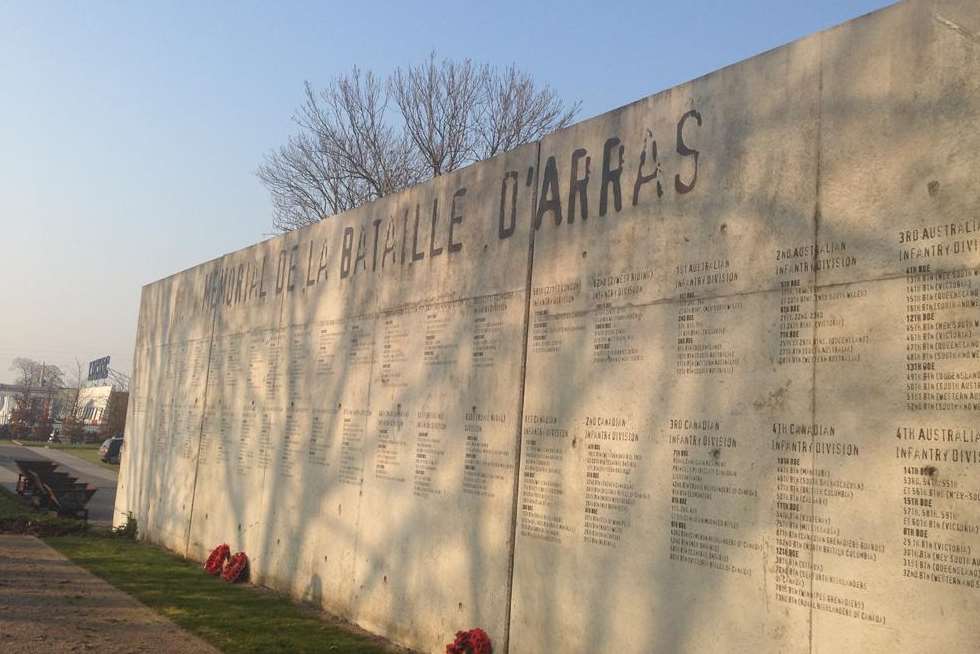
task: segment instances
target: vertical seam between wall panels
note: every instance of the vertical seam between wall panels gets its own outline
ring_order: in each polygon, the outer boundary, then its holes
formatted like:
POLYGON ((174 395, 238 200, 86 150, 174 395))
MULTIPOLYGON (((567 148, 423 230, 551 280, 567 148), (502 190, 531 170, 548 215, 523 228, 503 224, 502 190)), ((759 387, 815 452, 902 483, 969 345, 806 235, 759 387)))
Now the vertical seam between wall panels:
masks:
MULTIPOLYGON (((814 252, 817 251, 821 213, 821 160, 822 148, 823 72, 824 64, 823 33, 818 35, 818 83, 816 125, 815 200, 813 216, 813 240, 814 252)), ((817 463, 813 446, 816 438, 815 429, 811 429, 810 520, 810 537, 809 596, 808 649, 810 654, 814 653, 813 632, 814 609, 813 604, 814 580, 814 538, 813 529, 815 514, 814 494, 816 485, 813 471, 817 463)), ((816 420, 816 383, 817 323, 814 319, 811 337, 811 374, 810 423, 812 427, 816 420)), ((814 265, 812 283, 812 307, 814 316, 817 310, 818 272, 814 265)))
POLYGON ((530 325, 530 308, 534 250, 534 240, 536 231, 533 218, 537 208, 537 198, 541 153, 541 140, 536 145, 536 152, 534 172, 534 182, 531 198, 531 211, 528 217, 528 229, 529 233, 525 288, 525 298, 523 318, 523 335, 518 408, 515 439, 514 472, 510 533, 511 538, 507 574, 507 600, 505 610, 505 629, 503 654, 508 654, 510 645, 512 607, 513 603, 514 572, 518 516, 518 507, 523 433, 523 419, 527 370, 528 344, 530 325))
MULTIPOLYGON (((377 331, 382 311, 381 292, 380 287, 374 299, 374 311, 357 313, 349 319, 355 321, 368 316, 372 322, 371 341, 371 353, 366 394, 368 415, 364 415, 361 454, 361 466, 356 505, 354 514, 353 547, 351 562, 351 583, 349 601, 349 606, 353 609, 357 596, 358 555, 361 544, 361 516, 360 512, 363 507, 364 485, 367 454, 366 442, 368 438, 372 399, 372 390, 374 377, 377 336, 377 331)), ((343 414, 339 412, 338 416, 343 424, 343 414)), ((439 193, 433 188, 435 198, 439 193)), ((347 325, 345 320, 345 331, 347 325)))
POLYGON ((184 557, 188 556, 190 539, 192 530, 193 516, 196 499, 196 489, 199 473, 204 424, 206 417, 208 393, 212 354, 216 319, 220 304, 212 312, 212 317, 208 349, 207 367, 204 382, 204 389, 202 401, 202 409, 198 432, 198 445, 192 487, 191 507, 188 518, 186 531, 184 557))

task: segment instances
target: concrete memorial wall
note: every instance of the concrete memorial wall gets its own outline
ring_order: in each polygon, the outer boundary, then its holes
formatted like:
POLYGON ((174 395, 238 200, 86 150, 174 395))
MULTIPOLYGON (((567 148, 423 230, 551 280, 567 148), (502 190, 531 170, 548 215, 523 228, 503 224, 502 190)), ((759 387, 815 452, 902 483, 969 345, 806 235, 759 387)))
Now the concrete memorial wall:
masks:
POLYGON ((221 541, 250 554, 254 581, 289 592, 413 648, 439 653, 457 630, 481 625, 501 652, 970 652, 980 644, 973 622, 980 599, 980 3, 967 0, 904 2, 555 133, 538 142, 326 221, 230 254, 143 288, 127 439, 117 499, 117 521, 132 511, 145 538, 197 559, 221 541))

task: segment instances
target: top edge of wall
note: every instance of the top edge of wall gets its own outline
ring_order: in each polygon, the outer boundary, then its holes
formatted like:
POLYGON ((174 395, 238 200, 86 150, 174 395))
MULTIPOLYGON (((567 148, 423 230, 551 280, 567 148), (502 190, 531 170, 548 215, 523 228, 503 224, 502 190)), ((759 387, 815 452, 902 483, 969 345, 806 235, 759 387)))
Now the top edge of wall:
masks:
MULTIPOLYGON (((635 106, 672 93, 711 78, 725 73, 759 59, 768 57, 855 24, 876 19, 887 13, 902 10, 909 5, 928 2, 930 0, 900 0, 895 3, 850 19, 734 62, 671 87, 665 88, 547 134, 539 140, 529 142, 509 151, 502 152, 489 159, 478 161, 435 178, 430 178, 419 183, 366 203, 347 211, 332 215, 327 220, 346 220, 358 213, 370 213, 382 204, 397 203, 409 194, 420 192, 486 162, 510 155, 526 148, 540 146, 542 142, 595 121, 605 120, 614 115, 635 106)), ((237 249, 226 252, 143 285, 144 289, 167 281, 188 272, 217 263, 229 256, 233 256, 260 245, 315 228, 322 223, 314 223, 284 233, 273 235, 237 249)))

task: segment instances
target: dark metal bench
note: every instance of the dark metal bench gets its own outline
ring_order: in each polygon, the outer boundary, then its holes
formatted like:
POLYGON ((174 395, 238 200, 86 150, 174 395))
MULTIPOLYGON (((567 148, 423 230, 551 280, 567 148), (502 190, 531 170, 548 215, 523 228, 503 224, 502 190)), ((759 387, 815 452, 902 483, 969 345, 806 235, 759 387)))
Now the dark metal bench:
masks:
POLYGON ((17 493, 24 497, 29 497, 36 507, 44 509, 55 510, 60 515, 66 515, 87 519, 88 515, 87 504, 97 489, 83 482, 79 482, 77 478, 65 472, 55 470, 58 464, 47 460, 14 460, 20 472, 17 484, 17 493))

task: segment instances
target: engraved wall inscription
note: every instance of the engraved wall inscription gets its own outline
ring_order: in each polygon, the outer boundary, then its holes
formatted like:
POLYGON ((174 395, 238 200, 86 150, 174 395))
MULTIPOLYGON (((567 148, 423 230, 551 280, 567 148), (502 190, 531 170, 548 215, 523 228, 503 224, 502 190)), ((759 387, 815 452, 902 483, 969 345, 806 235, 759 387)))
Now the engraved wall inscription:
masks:
POLYGON ((964 0, 909 0, 570 127, 524 147, 305 228, 227 255, 144 287, 135 349, 129 427, 117 498, 117 521, 135 513, 145 538, 197 559, 221 541, 250 553, 255 581, 290 592, 420 651, 440 652, 456 630, 479 625, 492 635, 495 651, 528 654, 542 650, 637 654, 975 651, 973 616, 980 607, 980 70, 980 4, 964 0))

